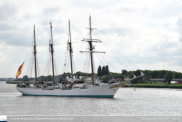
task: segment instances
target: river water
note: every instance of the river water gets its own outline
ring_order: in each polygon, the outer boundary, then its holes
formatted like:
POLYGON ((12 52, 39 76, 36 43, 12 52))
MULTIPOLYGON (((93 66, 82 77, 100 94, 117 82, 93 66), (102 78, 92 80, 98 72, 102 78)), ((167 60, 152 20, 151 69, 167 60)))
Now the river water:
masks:
POLYGON ((182 115, 182 89, 154 88, 136 88, 136 91, 134 91, 134 88, 120 88, 115 95, 114 99, 110 98, 89 98, 67 97, 60 97, 28 96, 24 96, 16 90, 16 84, 7 84, 3 81, 0 81, 0 115, 128 115, 157 115, 155 116, 162 115, 182 115))

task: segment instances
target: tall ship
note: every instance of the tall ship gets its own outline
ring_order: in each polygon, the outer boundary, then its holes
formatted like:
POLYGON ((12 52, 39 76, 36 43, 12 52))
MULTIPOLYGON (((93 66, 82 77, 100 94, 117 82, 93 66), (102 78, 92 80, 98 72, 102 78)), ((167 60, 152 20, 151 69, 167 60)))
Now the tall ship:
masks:
POLYGON ((145 75, 141 72, 141 76, 134 76, 133 78, 122 81, 118 83, 107 84, 103 84, 98 82, 96 82, 94 74, 94 65, 93 54, 96 53, 106 53, 104 52, 94 51, 94 48, 93 43, 95 42, 97 43, 102 41, 96 39, 92 39, 92 32, 93 28, 91 26, 91 15, 89 18, 89 39, 83 39, 82 41, 88 42, 89 46, 89 50, 87 51, 79 51, 82 53, 88 53, 90 57, 91 67, 91 78, 92 84, 87 85, 89 84, 83 82, 77 81, 74 80, 73 75, 72 52, 73 54, 71 35, 70 25, 70 21, 68 22, 69 32, 69 39, 67 44, 68 46, 69 54, 70 58, 71 76, 71 80, 67 81, 67 80, 60 82, 55 82, 54 56, 53 53, 54 53, 53 42, 52 29, 52 25, 50 22, 50 28, 51 38, 49 41, 49 50, 51 54, 51 61, 52 67, 53 81, 49 82, 42 82, 38 81, 37 74, 37 53, 36 44, 35 29, 35 25, 34 28, 34 34, 33 51, 34 49, 33 56, 34 54, 35 83, 26 82, 22 82, 18 84, 17 83, 16 89, 24 95, 27 96, 49 96, 70 97, 96 97, 113 98, 119 88, 124 86, 126 83, 145 75))

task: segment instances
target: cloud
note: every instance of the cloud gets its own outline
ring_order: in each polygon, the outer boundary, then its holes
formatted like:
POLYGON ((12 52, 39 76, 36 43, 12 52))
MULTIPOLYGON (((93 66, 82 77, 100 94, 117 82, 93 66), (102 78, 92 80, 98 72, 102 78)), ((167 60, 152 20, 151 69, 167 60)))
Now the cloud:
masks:
POLYGON ((178 29, 179 35, 180 33, 179 40, 181 43, 182 41, 182 15, 180 16, 179 17, 177 21, 178 29))
POLYGON ((4 61, 4 57, 2 53, 0 53, 0 62, 3 62, 4 61))
POLYGON ((0 12, 1 10, 0 15, 0 20, 1 22, 5 20, 6 20, 6 21, 11 19, 15 16, 16 10, 16 8, 11 4, 2 4, 4 5, 0 6, 0 12))
POLYGON ((118 13, 123 12, 134 12, 138 9, 132 6, 121 5, 123 6, 119 6, 116 11, 116 12, 120 12, 118 13))
POLYGON ((4 41, 6 45, 22 46, 30 46, 30 43, 31 45, 29 38, 30 40, 30 37, 26 35, 23 34, 25 33, 20 33, 10 32, 8 33, 0 33, 0 38, 3 43, 4 41))
MULTIPOLYGON (((92 17, 92 27, 98 28, 98 30, 93 32, 93 38, 97 38, 103 41, 103 44, 94 43, 96 46, 96 50, 101 51, 106 51, 106 54, 94 55, 96 70, 98 65, 110 65, 110 70, 116 72, 120 72, 121 69, 133 70, 140 69, 167 69, 171 70, 182 71, 181 57, 182 25, 182 21, 180 1, 178 0, 171 1, 157 0, 148 1, 142 0, 137 1, 129 0, 128 1, 112 0, 103 1, 93 0, 86 1, 80 0, 75 2, 71 0, 67 1, 62 1, 56 0, 53 2, 49 0, 41 0, 23 1, 8 1, 0 2, 0 57, 1 63, 0 67, 3 69, 11 69, 11 71, 7 70, 0 71, 1 77, 6 77, 15 76, 17 69, 24 59, 26 61, 23 74, 24 76, 29 68, 30 72, 29 64, 31 64, 32 58, 32 49, 31 45, 33 40, 33 26, 35 23, 36 31, 36 37, 37 45, 40 74, 43 75, 48 75, 45 73, 49 59, 48 45, 50 37, 50 21, 53 25, 53 35, 55 55, 57 70, 58 74, 61 74, 64 70, 66 43, 68 39, 68 20, 71 20, 71 26, 72 42, 78 42, 84 38, 89 38, 88 31, 84 28, 89 26, 89 12, 92 17)), ((83 65, 86 55, 80 54, 80 50, 87 50, 88 44, 86 43, 73 43, 75 64, 76 70, 80 70, 83 69, 83 65)))
POLYGON ((132 30, 131 30, 128 28, 116 27, 112 27, 114 28, 106 28, 99 30, 98 29, 98 34, 107 34, 116 33, 120 36, 132 35, 132 30))
POLYGON ((178 19, 177 21, 177 25, 181 28, 182 28, 182 14, 178 19))

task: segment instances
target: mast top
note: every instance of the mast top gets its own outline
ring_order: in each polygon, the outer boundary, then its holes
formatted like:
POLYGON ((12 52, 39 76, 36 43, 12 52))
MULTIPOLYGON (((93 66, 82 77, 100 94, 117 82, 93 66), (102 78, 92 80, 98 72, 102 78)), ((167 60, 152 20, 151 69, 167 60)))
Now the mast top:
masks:
POLYGON ((52 23, 50 21, 50 26, 52 30, 52 23))

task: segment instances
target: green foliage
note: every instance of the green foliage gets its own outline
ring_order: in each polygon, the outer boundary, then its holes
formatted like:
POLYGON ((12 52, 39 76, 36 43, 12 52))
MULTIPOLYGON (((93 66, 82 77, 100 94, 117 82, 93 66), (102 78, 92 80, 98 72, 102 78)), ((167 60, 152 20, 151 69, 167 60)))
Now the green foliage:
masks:
POLYGON ((127 70, 123 69, 122 71, 122 75, 124 76, 129 72, 127 70))
POLYGON ((82 77, 82 72, 79 71, 74 74, 74 76, 77 76, 78 79, 81 75, 82 77))
POLYGON ((110 72, 110 76, 109 74, 111 80, 112 79, 115 78, 113 79, 117 78, 121 78, 121 74, 119 73, 110 72))
POLYGON ((168 72, 172 72, 174 74, 174 78, 182 78, 182 73, 173 71, 163 70, 153 70, 155 71, 149 70, 143 70, 143 73, 146 75, 143 77, 147 78, 145 77, 156 78, 165 78, 165 76, 167 73, 168 72))
POLYGON ((24 77, 23 75, 22 81, 29 81, 28 76, 26 74, 24 77))
POLYGON ((146 79, 144 83, 147 84, 147 80, 146 79))
POLYGON ((122 72, 121 77, 121 78, 124 82, 124 79, 128 72, 128 71, 124 69, 120 72, 122 72))
MULTIPOLYGON (((78 71, 79 72, 74 73, 74 77, 75 75, 78 76, 91 76, 91 74, 78 71)), ((69 73, 67 73, 67 76, 69 76, 69 73)), ((70 74, 71 76, 71 73, 70 74)))
POLYGON ((106 67, 104 65, 102 68, 102 76, 106 74, 106 67))
POLYGON ((124 75, 121 74, 120 76, 122 80, 123 82, 125 77, 124 76, 124 75))
POLYGON ((121 74, 117 73, 119 74, 116 74, 115 73, 114 78, 122 78, 121 74))
POLYGON ((99 66, 97 72, 97 76, 101 77, 102 76, 106 75, 109 76, 109 74, 110 74, 108 65, 105 66, 104 65, 101 69, 101 66, 99 66))
MULTIPOLYGON (((166 76, 168 72, 172 72, 174 77, 173 78, 181 79, 182 77, 182 73, 180 72, 171 71, 165 70, 143 70, 141 71, 145 74, 144 78, 149 81, 150 78, 160 78, 162 79, 166 77, 164 76, 166 76)), ((98 71, 97 73, 97 77, 98 75, 99 77, 103 76, 103 75, 108 75, 109 78, 111 79, 114 78, 120 78, 125 79, 123 78, 123 74, 124 74, 124 77, 128 77, 132 78, 134 73, 136 76, 140 75, 140 73, 139 71, 137 75, 136 72, 138 71, 126 71, 128 73, 124 73, 125 71, 123 73, 123 69, 122 71, 122 75, 121 73, 110 72, 109 72, 109 67, 108 66, 104 66, 102 67, 100 66, 97 68, 101 70, 99 71, 101 75, 102 76, 100 76, 99 75, 98 71), (108 71, 109 73, 109 76, 108 73, 108 71), (101 74, 104 73, 106 74, 101 74)), ((53 76, 40 76, 39 78, 38 76, 38 81, 52 81, 51 77, 53 76)), ((86 76, 91 77, 92 74, 88 73, 86 73, 78 71, 78 72, 75 73, 74 76, 86 76)), ((140 78, 131 82, 135 83, 133 84, 140 83, 147 83, 147 82, 143 82, 143 78, 140 78)), ((61 74, 62 78, 66 77, 66 76, 70 77, 71 75, 72 74, 68 72, 66 73, 61 74)), ((14 81, 23 81, 26 79, 20 78, 19 78, 14 81)), ((28 77, 29 81, 34 81, 35 79, 36 78, 32 78, 28 77)), ((153 84, 158 84, 154 82, 153 82, 153 84)), ((165 83, 168 81, 164 80, 165 83)), ((151 82, 148 82, 149 83, 151 84, 151 82)))
POLYGON ((166 76, 165 77, 165 81, 169 84, 171 84, 171 82, 174 77, 174 76, 173 72, 167 72, 166 76))
POLYGON ((128 71, 128 73, 124 76, 126 77, 130 77, 134 72, 135 71, 128 71))
POLYGON ((109 76, 105 75, 101 77, 100 80, 104 83, 108 83, 109 81, 109 76))
POLYGON ((101 66, 99 65, 97 73, 97 76, 101 77, 102 75, 102 73, 101 66))
POLYGON ((109 69, 108 65, 106 65, 105 74, 105 75, 109 76, 109 69))
MULTIPOLYGON (((142 77, 135 79, 130 82, 133 84, 142 83, 143 81, 143 75, 142 77)), ((142 71, 138 70, 133 74, 136 76, 140 76, 141 74, 141 72, 142 71)), ((130 78, 133 78, 133 76, 130 76, 130 78)))
POLYGON ((178 79, 179 78, 181 77, 181 73, 176 72, 175 74, 174 72, 174 78, 178 79))

